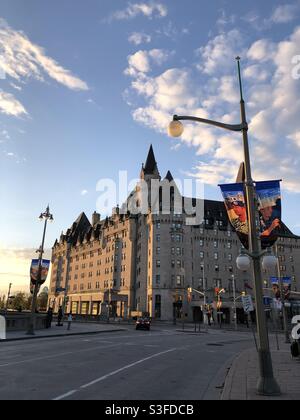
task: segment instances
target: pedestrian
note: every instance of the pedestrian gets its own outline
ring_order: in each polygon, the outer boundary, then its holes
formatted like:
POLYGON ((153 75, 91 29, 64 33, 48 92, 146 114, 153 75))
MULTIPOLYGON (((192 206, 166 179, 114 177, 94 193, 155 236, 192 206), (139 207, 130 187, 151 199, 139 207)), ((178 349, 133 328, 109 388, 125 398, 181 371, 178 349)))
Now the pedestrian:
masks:
POLYGON ((58 322, 57 326, 59 327, 63 326, 62 322, 63 316, 62 306, 61 308, 60 306, 58 313, 58 322))
POLYGON ((70 313, 68 317, 68 328, 67 328, 69 332, 71 329, 71 327, 73 319, 72 313, 70 313))
POLYGON ((47 313, 46 324, 46 329, 50 329, 52 324, 53 316, 53 309, 51 308, 49 308, 47 313))

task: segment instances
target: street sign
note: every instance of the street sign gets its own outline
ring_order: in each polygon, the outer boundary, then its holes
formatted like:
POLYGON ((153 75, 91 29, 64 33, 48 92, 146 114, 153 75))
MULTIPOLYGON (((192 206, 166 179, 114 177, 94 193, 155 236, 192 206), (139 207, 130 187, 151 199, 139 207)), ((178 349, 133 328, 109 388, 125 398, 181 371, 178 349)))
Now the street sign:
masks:
POLYGON ((244 311, 247 313, 253 312, 254 310, 254 308, 252 298, 250 295, 245 295, 247 296, 242 296, 242 300, 244 311))
POLYGON ((61 293, 66 291, 66 289, 64 288, 57 288, 56 291, 56 293, 61 293))

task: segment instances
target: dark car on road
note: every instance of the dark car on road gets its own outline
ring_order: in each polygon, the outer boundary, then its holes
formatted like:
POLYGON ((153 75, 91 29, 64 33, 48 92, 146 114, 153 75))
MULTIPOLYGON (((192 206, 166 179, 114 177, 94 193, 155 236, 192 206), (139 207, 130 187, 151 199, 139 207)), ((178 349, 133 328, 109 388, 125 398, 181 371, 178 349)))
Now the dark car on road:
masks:
POLYGON ((149 318, 139 318, 136 322, 136 330, 145 330, 150 331, 151 327, 151 322, 149 318))

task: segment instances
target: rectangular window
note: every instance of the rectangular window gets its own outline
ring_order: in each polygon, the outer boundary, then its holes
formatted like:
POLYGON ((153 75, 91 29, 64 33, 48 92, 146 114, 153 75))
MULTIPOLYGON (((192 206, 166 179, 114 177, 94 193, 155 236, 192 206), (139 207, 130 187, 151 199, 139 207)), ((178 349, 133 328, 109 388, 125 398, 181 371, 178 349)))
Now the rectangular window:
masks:
POLYGON ((159 275, 157 275, 156 278, 156 285, 160 285, 161 280, 161 276, 159 275))
POLYGON ((179 275, 177 275, 176 278, 176 284, 177 286, 181 286, 182 284, 182 277, 179 275))
POLYGON ((156 319, 160 319, 161 317, 161 297, 160 295, 156 295, 155 298, 155 317, 156 319))
POLYGON ((158 260, 156 262, 156 267, 159 268, 161 267, 161 262, 162 261, 158 260))

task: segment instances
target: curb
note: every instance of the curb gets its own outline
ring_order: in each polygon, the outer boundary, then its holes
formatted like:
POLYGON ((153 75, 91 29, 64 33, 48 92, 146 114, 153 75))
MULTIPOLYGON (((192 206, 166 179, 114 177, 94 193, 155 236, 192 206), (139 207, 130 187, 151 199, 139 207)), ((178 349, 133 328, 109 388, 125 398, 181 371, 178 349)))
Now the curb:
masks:
POLYGON ((8 342, 25 341, 33 340, 42 339, 57 338, 64 337, 92 335, 104 334, 107 333, 120 332, 127 331, 127 329, 113 329, 115 330, 98 331, 94 331, 88 332, 59 334, 40 336, 35 336, 21 337, 2 340, 0 340, 0 345, 2 343, 1 342, 6 343, 8 342))
MULTIPOLYGON (((221 399, 222 401, 226 401, 233 400, 231 397, 232 387, 233 383, 233 379, 239 365, 241 359, 245 358, 245 355, 251 351, 253 350, 252 349, 249 349, 245 350, 234 358, 230 367, 227 375, 225 379, 224 387, 223 391, 221 395, 221 399)), ((254 352, 256 350, 254 349, 253 349, 254 352)))

